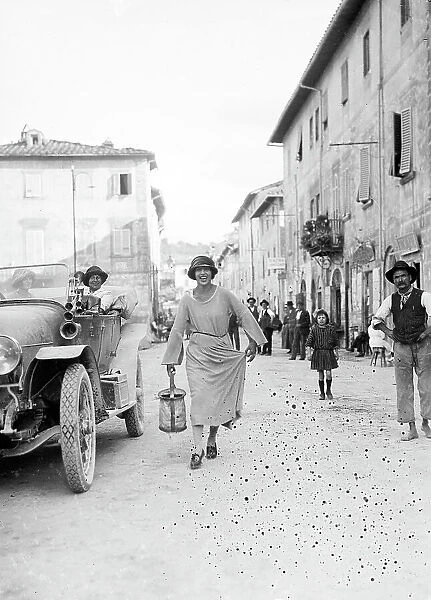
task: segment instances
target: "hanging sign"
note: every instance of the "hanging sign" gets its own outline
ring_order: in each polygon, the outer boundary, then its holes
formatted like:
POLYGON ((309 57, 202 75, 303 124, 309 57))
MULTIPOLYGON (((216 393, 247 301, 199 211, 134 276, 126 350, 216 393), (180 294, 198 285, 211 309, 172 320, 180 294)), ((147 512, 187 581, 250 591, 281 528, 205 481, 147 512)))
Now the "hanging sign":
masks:
POLYGON ((285 270, 285 258, 283 257, 270 257, 266 259, 266 266, 268 269, 281 270, 285 270))

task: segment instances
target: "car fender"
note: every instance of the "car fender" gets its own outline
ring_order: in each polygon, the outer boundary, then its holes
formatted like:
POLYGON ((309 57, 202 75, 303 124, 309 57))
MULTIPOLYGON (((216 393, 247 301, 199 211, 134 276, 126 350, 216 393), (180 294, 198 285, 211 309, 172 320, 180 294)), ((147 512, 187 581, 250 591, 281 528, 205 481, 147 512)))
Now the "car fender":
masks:
POLYGON ((69 346, 55 346, 40 348, 29 367, 24 388, 28 396, 33 393, 31 383, 36 372, 39 368, 43 369, 43 364, 49 361, 64 361, 70 364, 77 362, 83 364, 87 371, 92 385, 94 400, 96 408, 102 409, 104 405, 99 372, 96 359, 92 349, 87 345, 71 345, 69 346))

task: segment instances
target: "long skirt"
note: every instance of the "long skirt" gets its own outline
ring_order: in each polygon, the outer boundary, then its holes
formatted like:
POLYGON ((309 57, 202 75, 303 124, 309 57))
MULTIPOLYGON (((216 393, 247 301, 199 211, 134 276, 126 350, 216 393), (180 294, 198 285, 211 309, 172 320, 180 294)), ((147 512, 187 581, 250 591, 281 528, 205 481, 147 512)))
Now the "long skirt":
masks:
POLYGON ((186 369, 191 397, 190 419, 192 425, 205 425, 216 426, 236 421, 242 414, 246 360, 245 353, 233 349, 228 334, 221 338, 195 333, 191 336, 186 353, 186 369))
POLYGON ((333 349, 314 349, 312 354, 311 361, 311 369, 320 371, 323 370, 331 370, 338 367, 338 364, 336 359, 335 354, 333 349))

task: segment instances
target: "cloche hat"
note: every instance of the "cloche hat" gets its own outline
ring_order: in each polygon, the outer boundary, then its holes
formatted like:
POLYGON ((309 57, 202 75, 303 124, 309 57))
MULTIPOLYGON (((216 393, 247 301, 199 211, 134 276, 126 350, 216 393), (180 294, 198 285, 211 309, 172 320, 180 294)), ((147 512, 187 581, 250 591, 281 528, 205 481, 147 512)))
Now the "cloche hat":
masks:
POLYGON ((33 281, 35 278, 35 273, 29 269, 25 268, 19 268, 14 271, 14 272, 12 276, 12 280, 11 283, 13 288, 19 288, 19 286, 22 282, 24 280, 29 277, 31 277, 33 281))
POLYGON ((409 265, 405 261, 399 260, 401 261, 396 261, 392 268, 385 273, 385 276, 388 281, 393 284, 393 278, 395 271, 400 270, 404 270, 408 272, 412 278, 412 283, 416 280, 418 275, 417 271, 415 267, 409 265))
POLYGON ((101 279, 102 279, 102 283, 104 283, 108 277, 108 274, 104 271, 98 266, 97 265, 93 265, 88 268, 85 273, 82 279, 82 281, 86 287, 87 286, 89 285, 89 280, 92 275, 100 275, 101 279))
POLYGON ((196 280, 195 274, 195 270, 200 267, 207 267, 211 269, 212 277, 213 277, 219 272, 215 265, 213 259, 207 256, 203 256, 199 255, 201 256, 197 256, 192 260, 189 268, 187 274, 190 279, 196 280))

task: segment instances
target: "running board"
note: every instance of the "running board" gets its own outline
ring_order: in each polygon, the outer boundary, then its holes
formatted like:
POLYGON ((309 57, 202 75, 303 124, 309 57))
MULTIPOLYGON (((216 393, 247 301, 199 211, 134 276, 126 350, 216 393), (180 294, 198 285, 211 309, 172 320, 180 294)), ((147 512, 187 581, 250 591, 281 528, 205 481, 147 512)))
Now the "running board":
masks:
POLYGON ((21 442, 18 446, 14 448, 4 449, 0 449, 0 457, 3 458, 21 456, 31 452, 40 446, 44 444, 53 437, 60 436, 60 426, 58 425, 45 430, 34 438, 30 440, 25 442, 21 442))
POLYGON ((108 418, 110 418, 118 415, 124 412, 132 407, 136 404, 136 400, 118 409, 105 409, 108 414, 108 418))

